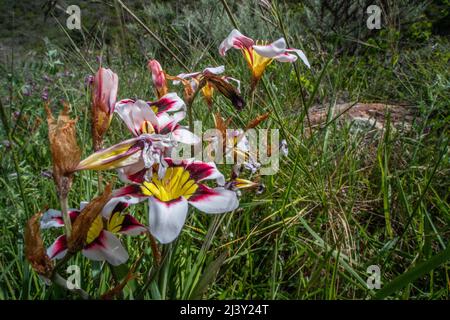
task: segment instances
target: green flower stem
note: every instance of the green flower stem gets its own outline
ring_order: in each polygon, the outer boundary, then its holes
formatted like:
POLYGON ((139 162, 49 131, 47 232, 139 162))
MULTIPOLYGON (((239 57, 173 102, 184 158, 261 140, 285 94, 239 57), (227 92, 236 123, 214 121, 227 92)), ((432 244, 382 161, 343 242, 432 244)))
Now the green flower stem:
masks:
POLYGON ((60 202, 62 215, 65 227, 67 239, 70 238, 72 230, 72 227, 70 217, 68 211, 68 201, 67 196, 63 196, 61 197, 60 198, 60 202))
POLYGON ((67 285, 67 280, 55 272, 51 280, 54 283, 69 291, 75 292, 75 293, 79 294, 82 299, 86 300, 91 299, 91 297, 87 292, 80 288, 76 289, 69 289, 67 285))

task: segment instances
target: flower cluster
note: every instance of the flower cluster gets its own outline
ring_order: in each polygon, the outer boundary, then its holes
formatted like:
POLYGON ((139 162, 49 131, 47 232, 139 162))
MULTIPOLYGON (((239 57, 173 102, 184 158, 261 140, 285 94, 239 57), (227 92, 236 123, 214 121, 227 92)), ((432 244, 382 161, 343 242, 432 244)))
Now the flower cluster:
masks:
MULTIPOLYGON (((77 144, 75 128, 76 119, 70 119, 68 115, 70 106, 66 105, 62 114, 55 120, 47 106, 50 146, 53 162, 53 174, 62 210, 50 209, 43 214, 35 215, 29 224, 27 231, 29 246, 27 255, 38 272, 47 279, 52 279, 53 259, 61 259, 80 252, 90 260, 105 261, 114 266, 125 263, 128 259, 128 254, 120 239, 123 235, 134 236, 145 234, 163 244, 170 243, 178 237, 186 221, 190 206, 205 214, 218 214, 232 211, 239 207, 238 189, 257 187, 258 183, 239 178, 241 168, 235 166, 227 180, 214 163, 188 159, 179 160, 172 157, 173 151, 181 144, 192 146, 201 142, 200 138, 192 132, 191 113, 192 103, 199 92, 203 95, 210 111, 213 107, 213 94, 218 91, 240 111, 246 105, 241 93, 239 80, 223 74, 225 70, 224 66, 210 67, 198 72, 180 73, 175 76, 167 74, 156 59, 148 63, 156 97, 154 100, 125 98, 117 100, 119 89, 119 77, 112 70, 101 67, 89 83, 92 89, 91 128, 94 153, 80 161, 81 150, 77 144), (78 209, 69 209, 67 200, 74 174, 82 170, 116 170, 119 178, 125 185, 113 191, 110 183, 103 193, 88 203, 82 203, 78 209), (129 131, 130 137, 114 145, 104 147, 104 139, 114 114, 121 119, 129 131), (42 240, 39 231, 37 220, 41 221, 39 229, 60 228, 65 230, 44 253, 42 240), (139 221, 127 211, 129 206, 148 201, 148 224, 139 221), (184 87, 182 98, 174 91, 180 84, 184 87), (181 124, 187 117, 190 127, 181 124)), ((290 52, 296 53, 308 67, 308 61, 301 50, 287 48, 283 37, 269 45, 256 45, 253 40, 234 29, 218 48, 221 56, 233 47, 241 50, 252 72, 252 91, 260 79, 267 65, 273 61, 292 62, 298 58, 290 52)), ((224 152, 233 156, 241 154, 249 155, 248 142, 243 134, 269 117, 269 112, 259 116, 248 124, 244 130, 235 130, 230 133, 227 128, 231 121, 222 118, 219 113, 214 113, 214 123, 225 140, 234 140, 233 148, 223 146, 224 152)), ((244 165, 254 173, 258 170, 258 162, 250 157, 244 165)), ((287 147, 284 143, 283 151, 287 153, 287 147)), ((99 177, 99 188, 102 183, 99 177)))
MULTIPOLYGON (((155 101, 128 98, 115 101, 117 89, 117 75, 108 69, 100 68, 95 77, 93 92, 93 119, 94 153, 79 162, 73 171, 88 170, 106 170, 117 169, 119 178, 128 185, 113 191, 99 214, 93 220, 87 231, 81 251, 83 255, 92 260, 106 260, 112 265, 122 264, 129 258, 117 235, 138 235, 148 232, 161 243, 169 243, 176 239, 181 231, 188 213, 188 203, 202 212, 213 214, 228 212, 237 208, 239 203, 236 192, 225 188, 225 178, 218 170, 214 163, 207 163, 191 159, 178 161, 170 157, 172 151, 179 143, 191 145, 199 143, 201 139, 179 123, 186 117, 186 103, 174 92, 169 92, 165 75, 157 61, 152 60, 149 64, 155 89, 159 98, 155 101), (103 145, 103 136, 114 112, 129 129, 132 137, 109 147, 97 148, 103 145), (144 201, 147 200, 149 209, 148 218, 149 227, 146 227, 125 211, 128 206, 144 201), (205 184, 205 180, 215 180, 217 186, 211 187, 205 184)), ((67 212, 69 219, 64 219, 64 213, 52 209, 43 214, 40 228, 61 227, 68 223, 75 224, 83 209, 83 203, 79 210, 70 208, 67 212)), ((50 259, 59 259, 65 256, 68 249, 68 234, 63 234, 46 251, 50 259)), ((198 77, 198 75, 179 75, 173 78, 185 79, 198 77)), ((200 90, 198 85, 191 90, 200 90)))

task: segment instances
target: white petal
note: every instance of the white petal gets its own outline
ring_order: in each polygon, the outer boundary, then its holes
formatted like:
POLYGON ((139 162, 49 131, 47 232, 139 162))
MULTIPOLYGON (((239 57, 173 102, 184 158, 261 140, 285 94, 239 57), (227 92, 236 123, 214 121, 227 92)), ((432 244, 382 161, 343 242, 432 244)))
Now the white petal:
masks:
POLYGON ((62 220, 62 216, 61 211, 53 209, 48 209, 43 215, 41 219, 40 226, 41 229, 46 229, 54 227, 60 227, 64 226, 64 224, 62 220))
POLYGON ((237 88, 236 88, 238 93, 241 93, 241 81, 235 78, 231 77, 227 77, 229 76, 225 77, 224 76, 224 80, 229 83, 231 82, 229 81, 233 81, 237 83, 237 88))
MULTIPOLYGON (((187 79, 193 77, 194 77, 200 74, 200 72, 195 72, 191 73, 181 73, 176 76, 178 78, 183 79, 187 79)), ((173 80, 173 84, 176 85, 177 85, 182 81, 178 80, 173 80)))
POLYGON ((219 51, 220 55, 224 56, 229 49, 233 47, 239 49, 243 48, 250 47, 254 44, 254 41, 250 38, 245 36, 236 29, 233 29, 227 37, 222 42, 219 47, 219 51))
POLYGON ((308 68, 310 68, 310 64, 306 56, 302 50, 296 49, 290 49, 292 48, 288 49, 287 48, 286 52, 295 52, 305 64, 308 68))
POLYGON ((115 266, 125 263, 129 257, 127 252, 117 237, 109 231, 103 230, 95 241, 89 245, 85 247, 82 251, 83 255, 92 260, 97 261, 103 261, 105 260, 112 265, 115 266))
POLYGON ((278 61, 280 62, 284 62, 291 63, 295 62, 298 58, 296 55, 292 54, 286 52, 286 53, 281 54, 273 58, 273 59, 278 61))
POLYGON ((254 45, 253 48, 259 55, 270 58, 273 58, 279 55, 284 53, 286 49, 286 42, 284 38, 281 38, 277 40, 268 45, 254 45))
MULTIPOLYGON (((62 216, 61 211, 52 209, 50 209, 44 213, 41 219, 40 224, 40 228, 42 229, 46 229, 51 228, 60 227, 64 226, 64 222, 62 216)), ((70 215, 71 220, 74 220, 78 215, 80 211, 76 209, 70 208, 72 209, 68 209, 69 217, 70 215)))
POLYGON ((124 220, 122 221, 120 230, 118 231, 119 233, 131 236, 137 236, 142 234, 146 232, 148 229, 143 225, 135 218, 132 215, 128 214, 124 214, 124 220))
POLYGON ((132 157, 136 156, 138 160, 134 163, 128 166, 121 168, 117 169, 118 174, 121 181, 125 183, 134 183, 138 182, 134 176, 137 173, 141 171, 145 168, 145 165, 141 154, 136 153, 136 154, 132 156, 132 157))
POLYGON ((179 97, 177 93, 173 92, 167 94, 162 97, 157 101, 150 104, 156 106, 158 109, 158 113, 161 112, 172 112, 181 110, 185 110, 186 108, 184 101, 179 97))
POLYGON ((89 203, 89 201, 81 201, 80 204, 80 211, 84 209, 89 203))
POLYGON ((180 127, 175 130, 172 133, 173 138, 177 141, 186 144, 196 144, 200 142, 200 138, 188 130, 180 127))
POLYGON ((109 106, 112 113, 117 98, 118 84, 118 76, 112 70, 108 69, 106 69, 103 75, 103 83, 102 85, 109 90, 109 106))
POLYGON ((153 197, 149 199, 149 222, 151 234, 161 243, 169 243, 173 241, 177 238, 183 227, 185 222, 188 210, 188 202, 182 197, 176 200, 169 202, 163 202, 153 197))
POLYGON ((223 73, 225 71, 225 67, 222 65, 223 66, 213 67, 209 67, 204 69, 202 73, 209 72, 213 74, 217 74, 215 75, 223 73))
POLYGON ((101 212, 101 215, 106 218, 109 218, 112 212, 118 203, 122 202, 128 204, 126 205, 131 205, 139 203, 143 201, 149 197, 142 194, 138 185, 130 185, 113 191, 113 197, 106 203, 101 212))
POLYGON ((189 203, 195 207, 202 212, 214 214, 215 213, 222 213, 231 211, 237 208, 239 204, 235 191, 228 190, 222 187, 215 188, 213 189, 203 185, 199 185, 199 187, 194 195, 188 199, 189 203))
POLYGON ((148 121, 153 125, 157 125, 158 122, 157 117, 153 110, 150 108, 146 102, 142 100, 138 100, 135 104, 134 108, 131 113, 134 121, 135 125, 140 132, 141 128, 141 127, 144 121, 148 121))
POLYGON ((124 122, 126 126, 127 126, 134 136, 138 136, 139 134, 139 125, 136 125, 134 120, 132 116, 132 112, 135 107, 135 101, 131 99, 123 99, 116 103, 115 107, 115 111, 124 122))

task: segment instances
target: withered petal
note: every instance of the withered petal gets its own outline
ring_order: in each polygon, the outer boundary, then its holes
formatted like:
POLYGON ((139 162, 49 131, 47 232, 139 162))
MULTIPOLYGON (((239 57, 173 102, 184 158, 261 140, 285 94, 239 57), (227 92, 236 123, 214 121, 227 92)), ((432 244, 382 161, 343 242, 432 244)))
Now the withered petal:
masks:
POLYGON ((88 204, 83 209, 72 225, 72 233, 67 242, 68 252, 74 253, 80 250, 84 247, 89 229, 94 221, 101 212, 106 203, 110 200, 112 188, 112 184, 110 182, 106 187, 103 193, 95 198, 88 204))
POLYGON ((47 278, 51 278, 52 273, 54 265, 48 256, 41 236, 40 229, 40 219, 42 215, 42 212, 38 212, 31 217, 28 221, 25 230, 24 238, 25 244, 25 255, 27 259, 35 271, 39 274, 47 278))

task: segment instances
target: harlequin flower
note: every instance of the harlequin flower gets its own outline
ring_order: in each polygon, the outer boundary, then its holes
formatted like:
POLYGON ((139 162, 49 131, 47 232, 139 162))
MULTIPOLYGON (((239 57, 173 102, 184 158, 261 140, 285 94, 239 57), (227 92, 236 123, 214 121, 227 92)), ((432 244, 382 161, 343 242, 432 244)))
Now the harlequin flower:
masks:
POLYGON ((118 88, 118 78, 116 74, 109 69, 107 69, 100 67, 94 78, 94 85, 92 97, 92 135, 95 152, 101 148, 104 135, 109 127, 113 112, 114 112, 114 106, 116 101, 118 88))
POLYGON ((148 68, 152 74, 152 79, 157 95, 158 98, 160 98, 167 94, 168 90, 165 74, 160 64, 157 60, 150 60, 148 63, 148 68))
POLYGON ((228 129, 231 119, 226 120, 221 117, 220 113, 215 113, 214 116, 215 127, 222 135, 221 139, 217 139, 217 137, 212 137, 211 146, 214 150, 220 150, 221 147, 223 152, 227 157, 231 157, 237 161, 236 165, 239 169, 242 164, 254 174, 262 165, 257 161, 257 154, 251 149, 250 142, 246 137, 247 132, 269 117, 269 113, 261 114, 247 124, 244 130, 242 129, 228 129))
POLYGON ((164 157, 164 150, 174 146, 174 141, 170 138, 164 135, 152 134, 141 134, 141 135, 121 142, 108 148, 95 152, 80 162, 75 170, 105 170, 116 169, 131 166, 141 166, 144 168, 151 168, 155 163, 159 163, 160 159, 164 157))
POLYGON ((281 38, 269 44, 267 42, 255 41, 239 32, 235 28, 219 46, 219 52, 223 57, 230 48, 240 49, 252 73, 252 90, 254 88, 264 72, 267 66, 274 60, 282 62, 295 62, 299 56, 308 68, 310 67, 308 60, 302 50, 291 48, 287 48, 286 42, 284 38, 281 38))
MULTIPOLYGON (((100 215, 98 215, 88 230, 86 241, 82 250, 82 254, 89 259, 97 261, 106 261, 112 265, 116 266, 126 262, 128 258, 128 254, 116 235, 121 234, 135 236, 146 232, 147 228, 136 220, 132 215, 121 213, 129 205, 118 202, 114 207, 110 207, 110 212, 104 212, 100 215)), ((41 220, 41 229, 45 229, 65 226, 60 211, 49 209, 43 216, 41 220)), ((55 241, 47 250, 47 255, 52 259, 60 259, 64 257, 68 251, 66 235, 61 235, 55 241)), ((74 209, 69 209, 70 218, 74 223, 86 203, 82 203, 80 210, 74 209)))
POLYGON ((137 100, 127 99, 119 101, 116 105, 116 112, 121 118, 134 136, 138 136, 142 134, 153 134, 168 135, 176 141, 188 144, 194 144, 199 142, 199 138, 189 131, 178 124, 185 116, 184 104, 180 98, 175 94, 169 94, 154 103, 150 102, 148 103, 142 100, 137 100), (161 103, 161 101, 167 101, 172 99, 171 106, 166 103, 161 103), (169 111, 179 111, 170 116, 168 113, 169 111))
POLYGON ((118 169, 120 179, 125 182, 132 182, 136 174, 148 173, 151 177, 151 173, 144 172, 155 162, 163 164, 159 167, 161 176, 164 174, 165 164, 162 158, 165 155, 169 155, 172 146, 177 143, 196 144, 201 141, 198 137, 182 126, 178 124, 185 116, 184 103, 175 93, 169 93, 155 103, 128 99, 119 101, 116 105, 116 111, 134 136, 139 136, 143 134, 155 135, 166 138, 169 142, 165 145, 151 145, 148 150, 155 161, 146 163, 143 158, 135 164, 118 169))
POLYGON ((219 172, 214 163, 205 163, 200 161, 188 160, 177 161, 167 158, 165 160, 168 166, 163 177, 153 174, 150 180, 140 179, 135 180, 136 184, 127 186, 115 192, 115 198, 109 201, 122 201, 132 204, 148 199, 149 205, 149 222, 151 234, 162 243, 169 243, 177 238, 186 220, 189 204, 205 213, 216 214, 232 211, 238 207, 238 200, 235 192, 224 188, 225 181, 223 175, 219 172), (215 179, 219 187, 213 188, 208 186, 202 182, 215 179))
MULTIPOLYGON (((164 156, 164 150, 175 145, 177 141, 172 137, 165 134, 158 134, 154 132, 155 126, 158 130, 170 128, 179 129, 173 121, 168 121, 164 122, 163 119, 168 119, 165 112, 177 112, 174 119, 181 118, 184 113, 185 104, 175 93, 170 93, 155 102, 147 102, 148 108, 140 107, 144 103, 138 102, 138 110, 134 111, 129 107, 135 105, 135 101, 131 99, 120 100, 117 104, 119 110, 119 114, 136 137, 121 142, 108 148, 97 151, 79 163, 76 170, 102 170, 117 169, 126 167, 130 170, 129 174, 134 173, 144 168, 151 168, 155 162, 159 163, 164 156), (145 116, 153 112, 154 116, 152 121, 145 116)), ((185 132, 180 129, 177 133, 181 135, 185 132)))
POLYGON ((193 99, 197 90, 200 90, 210 109, 212 108, 212 99, 215 89, 230 100, 235 107, 239 109, 244 108, 245 102, 240 94, 240 81, 234 78, 226 76, 217 76, 222 73, 223 73, 225 69, 223 65, 218 67, 209 67, 200 72, 186 73, 181 73, 174 77, 168 75, 168 78, 173 80, 173 84, 183 83, 185 90, 185 97, 188 101, 193 99), (232 81, 237 83, 237 88, 231 85, 232 81))

